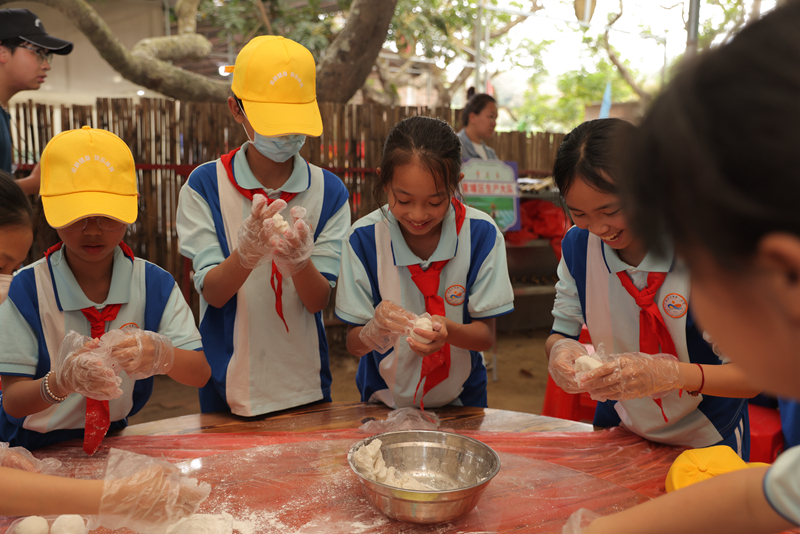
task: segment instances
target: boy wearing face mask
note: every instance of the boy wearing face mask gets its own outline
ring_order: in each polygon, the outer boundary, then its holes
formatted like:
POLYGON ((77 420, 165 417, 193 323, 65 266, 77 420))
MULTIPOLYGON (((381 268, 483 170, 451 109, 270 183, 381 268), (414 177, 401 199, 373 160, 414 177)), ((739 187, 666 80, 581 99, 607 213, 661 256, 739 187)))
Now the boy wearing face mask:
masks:
POLYGON ((225 69, 233 73, 232 93, 227 102, 236 122, 243 126, 249 140, 230 153, 195 169, 181 191, 176 222, 182 254, 193 261, 195 285, 201 297, 200 330, 213 379, 199 392, 202 412, 229 410, 240 416, 257 416, 317 401, 330 401, 331 378, 326 337, 321 316, 338 275, 342 243, 350 224, 348 193, 340 178, 305 161, 298 153, 307 135, 319 136, 323 129, 315 92, 315 63, 309 51, 294 41, 274 36, 255 37, 240 51, 234 66, 225 69), (280 214, 289 227, 275 219, 280 214))

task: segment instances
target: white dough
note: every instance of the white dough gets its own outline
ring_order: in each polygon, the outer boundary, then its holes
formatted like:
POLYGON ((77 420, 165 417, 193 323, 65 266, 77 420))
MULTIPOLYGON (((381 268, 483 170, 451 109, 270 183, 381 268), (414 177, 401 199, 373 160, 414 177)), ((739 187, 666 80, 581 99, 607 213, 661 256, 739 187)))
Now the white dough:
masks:
POLYGON ((79 515, 60 515, 54 522, 50 530, 50 534, 86 534, 86 525, 84 519, 79 515))
POLYGON ((221 514, 198 514, 182 519, 168 528, 166 534, 232 534, 234 521, 233 517, 226 512, 221 514))
POLYGON ((595 369, 602 366, 602 362, 590 356, 580 356, 575 362, 574 367, 577 372, 587 372, 595 369))
POLYGON ((49 524, 45 518, 38 516, 31 516, 26 518, 16 525, 14 532, 16 534, 49 534, 49 524))
MULTIPOLYGON (((432 321, 427 318, 423 317, 416 320, 413 328, 419 328, 426 331, 433 331, 432 321)), ((412 330, 410 337, 416 341, 421 343, 428 344, 432 343, 432 340, 426 339, 422 337, 417 334, 412 330)))
POLYGON ((394 467, 386 467, 380 448, 382 444, 381 440, 375 438, 369 445, 363 446, 354 453, 353 460, 359 472, 367 478, 387 485, 405 489, 429 491, 434 489, 421 483, 406 473, 398 473, 394 467))
POLYGON ((277 234, 284 234, 289 228, 289 223, 278 213, 273 216, 272 218, 274 222, 273 232, 277 234))

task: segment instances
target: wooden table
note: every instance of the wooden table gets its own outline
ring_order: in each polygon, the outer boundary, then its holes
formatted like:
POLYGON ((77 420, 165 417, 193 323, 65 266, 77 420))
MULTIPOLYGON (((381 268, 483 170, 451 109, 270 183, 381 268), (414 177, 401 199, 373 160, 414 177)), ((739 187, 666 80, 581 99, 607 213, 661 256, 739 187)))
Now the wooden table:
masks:
MULTIPOLYGON (((129 426, 108 436, 149 436, 218 433, 290 432, 301 432, 355 428, 372 419, 386 419, 391 410, 383 405, 360 403, 320 403, 263 416, 247 418, 221 412, 206 414, 197 414, 129 426)), ((538 415, 502 410, 467 407, 447 407, 431 410, 439 416, 443 427, 458 430, 472 430, 502 432, 583 432, 592 431, 592 425, 538 415)))

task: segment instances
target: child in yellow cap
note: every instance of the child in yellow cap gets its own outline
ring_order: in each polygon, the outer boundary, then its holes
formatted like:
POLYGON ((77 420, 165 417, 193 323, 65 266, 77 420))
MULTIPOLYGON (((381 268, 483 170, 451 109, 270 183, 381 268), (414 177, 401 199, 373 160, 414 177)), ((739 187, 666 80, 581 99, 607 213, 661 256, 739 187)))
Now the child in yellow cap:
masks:
POLYGON ((46 222, 56 230, 61 241, 46 252, 46 257, 19 271, 11 283, 6 301, 0 308, 0 373, 4 390, 0 410, 0 441, 33 449, 70 439, 84 437, 84 451, 93 455, 107 431, 126 427, 127 417, 139 411, 151 395, 154 374, 166 374, 184 384, 200 387, 207 382, 211 372, 204 358, 200 336, 190 310, 170 273, 134 256, 122 240, 129 225, 136 220, 138 211, 137 183, 132 154, 123 140, 106 131, 86 127, 57 134, 46 146, 41 159, 41 196, 46 222))
POLYGON ((212 370, 212 380, 199 392, 202 412, 225 410, 244 416, 255 416, 318 401, 330 401, 331 372, 329 368, 327 343, 321 315, 338 275, 343 239, 351 223, 347 189, 338 177, 305 161, 298 153, 307 136, 320 136, 322 124, 315 93, 315 64, 310 52, 294 41, 270 35, 253 39, 239 52, 233 69, 232 97, 228 98, 229 109, 249 140, 233 151, 196 169, 181 190, 176 223, 182 254, 193 261, 195 285, 201 297, 200 327, 206 355, 212 370))

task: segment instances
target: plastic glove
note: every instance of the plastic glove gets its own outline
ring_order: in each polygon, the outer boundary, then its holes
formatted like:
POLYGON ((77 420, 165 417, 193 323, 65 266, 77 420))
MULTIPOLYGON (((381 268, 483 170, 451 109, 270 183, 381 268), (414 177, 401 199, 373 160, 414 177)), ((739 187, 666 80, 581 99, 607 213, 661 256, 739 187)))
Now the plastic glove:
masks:
POLYGON ((192 515, 212 490, 209 485, 183 475, 177 467, 166 461, 116 449, 110 450, 105 474, 103 490, 98 516, 91 517, 89 531, 102 526, 112 530, 124 527, 145 534, 164 534, 168 527, 181 519, 192 515))
POLYGON ((269 206, 265 195, 256 194, 252 202, 250 215, 243 222, 239 229, 237 250, 241 265, 247 269, 254 269, 271 259, 272 247, 269 240, 273 237, 273 230, 274 222, 272 217, 286 207, 286 202, 282 200, 276 200, 269 206))
POLYGON ((562 529, 562 534, 581 534, 585 527, 589 526, 589 524, 600 516, 594 512, 584 508, 581 508, 570 516, 567 522, 562 529))
POLYGON ((82 335, 74 331, 70 331, 65 337, 61 344, 58 354, 53 362, 53 374, 50 378, 51 389, 57 384, 57 390, 77 393, 96 400, 110 400, 118 398, 123 394, 120 387, 122 380, 117 374, 118 370, 110 359, 110 352, 107 347, 101 346, 100 341, 82 335))
POLYGON ((128 327, 121 330, 113 330, 106 333, 100 340, 100 346, 109 348, 111 360, 127 373, 132 380, 140 380, 159 374, 167 374, 172 368, 174 364, 174 350, 171 340, 165 336, 151 331, 144 331, 137 328, 128 327))
POLYGON ((659 354, 653 355, 638 352, 616 354, 607 356, 608 362, 581 377, 582 389, 588 391, 594 400, 627 400, 648 397, 661 397, 667 392, 682 388, 686 380, 680 369, 678 358, 668 354, 659 354))
POLYGON ((385 353, 395 344, 400 337, 409 333, 418 317, 391 301, 382 300, 376 308, 374 316, 362 329, 359 334, 359 338, 367 347, 380 353, 385 353))
POLYGON ((0 442, 0 467, 11 468, 36 473, 51 474, 59 469, 62 465, 61 461, 54 458, 47 458, 43 460, 36 459, 27 449, 20 447, 15 447, 11 448, 8 443, 0 442))
POLYGON ((579 357, 588 355, 586 348, 578 341, 569 338, 565 338, 557 341, 551 349, 549 361, 548 370, 555 383, 565 392, 573 394, 580 393, 585 390, 579 387, 575 379, 576 375, 576 371, 574 367, 575 362, 579 357))
POLYGON ((294 222, 286 232, 283 238, 273 234, 270 240, 270 244, 272 248, 272 258, 281 273, 285 277, 292 277, 305 267, 311 256, 314 248, 314 241, 313 232, 306 216, 306 209, 300 206, 294 206, 290 212, 294 222))

